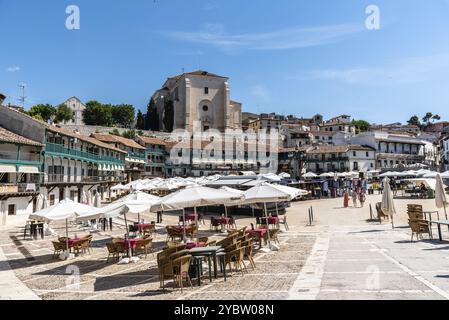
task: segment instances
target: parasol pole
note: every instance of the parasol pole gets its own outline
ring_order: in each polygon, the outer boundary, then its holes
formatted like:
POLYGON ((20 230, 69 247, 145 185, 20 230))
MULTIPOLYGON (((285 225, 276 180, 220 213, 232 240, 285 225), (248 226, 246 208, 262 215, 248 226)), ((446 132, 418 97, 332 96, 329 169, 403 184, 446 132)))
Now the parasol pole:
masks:
POLYGON ((185 212, 185 208, 183 208, 183 222, 184 220, 183 227, 183 240, 185 244, 186 242, 186 228, 185 221, 186 217, 185 212))
MULTIPOLYGON (((197 209, 198 208, 194 207, 195 222, 195 224, 199 229, 198 224, 198 218, 197 209)), ((192 235, 193 237, 193 232, 192 235)))
POLYGON ((68 217, 66 220, 66 244, 67 254, 69 254, 69 245, 68 230, 68 217))
POLYGON ((125 224, 127 237, 128 249, 128 254, 130 259, 132 256, 131 248, 129 238, 129 232, 127 220, 127 216, 125 212, 124 214, 125 224))
POLYGON ((270 235, 270 231, 268 223, 268 216, 266 202, 264 202, 265 219, 266 219, 267 226, 268 240, 269 247, 271 250, 271 242, 270 235))
POLYGON ((448 218, 446 210, 446 205, 445 202, 443 205, 446 221, 448 218))

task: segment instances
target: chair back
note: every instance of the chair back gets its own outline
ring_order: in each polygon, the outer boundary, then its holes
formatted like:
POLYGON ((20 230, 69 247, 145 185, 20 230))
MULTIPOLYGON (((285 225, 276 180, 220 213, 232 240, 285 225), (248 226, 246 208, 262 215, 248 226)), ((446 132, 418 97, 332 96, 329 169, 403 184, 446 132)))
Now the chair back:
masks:
POLYGON ((116 245, 113 243, 107 243, 106 245, 109 253, 115 253, 117 250, 116 245))
POLYGON ((175 271, 177 274, 181 274, 188 273, 189 271, 192 256, 187 254, 179 257, 173 260, 172 261, 172 266, 175 271))

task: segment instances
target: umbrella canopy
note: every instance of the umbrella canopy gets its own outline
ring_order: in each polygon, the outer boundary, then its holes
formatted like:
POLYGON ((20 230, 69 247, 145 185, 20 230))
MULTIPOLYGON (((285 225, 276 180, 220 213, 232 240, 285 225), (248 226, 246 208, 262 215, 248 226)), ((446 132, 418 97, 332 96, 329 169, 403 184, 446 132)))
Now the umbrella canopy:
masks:
POLYGON ((273 184, 272 186, 279 190, 288 194, 291 196, 291 199, 294 199, 301 196, 308 195, 308 191, 300 189, 294 188, 288 186, 280 185, 273 184))
POLYGON ((36 212, 29 217, 33 219, 43 220, 47 222, 53 221, 57 221, 69 219, 74 219, 80 215, 85 214, 91 212, 95 209, 90 206, 78 203, 68 199, 59 202, 58 204, 36 212))
POLYGON ((230 193, 234 193, 238 195, 242 196, 244 195, 244 191, 229 187, 225 186, 224 186, 219 189, 226 191, 230 193))
POLYGON ((320 177, 334 177, 335 173, 331 172, 326 172, 328 173, 323 173, 318 176, 320 177))
POLYGON ((81 196, 81 203, 86 204, 88 203, 88 196, 85 190, 83 190, 81 196))
POLYGON ((112 187, 111 188, 112 191, 125 190, 129 190, 129 188, 124 185, 120 184, 118 184, 112 187))
POLYGON ((433 171, 431 171, 421 176, 424 178, 436 178, 436 176, 440 173, 433 171))
POLYGON ((438 174, 436 178, 435 198, 436 206, 438 208, 445 208, 448 202, 446 195, 445 189, 441 176, 438 174))
POLYGON ((318 176, 312 172, 308 172, 306 173, 301 177, 306 178, 315 178, 318 176))
POLYGON ((441 175, 442 180, 443 179, 449 179, 449 171, 447 171, 443 173, 441 175))
POLYGON ((123 198, 118 200, 117 202, 136 201, 143 202, 141 203, 148 202, 153 202, 160 199, 161 198, 144 192, 138 191, 135 192, 130 194, 123 198))
POLYGON ((400 173, 395 171, 390 171, 379 175, 379 177, 394 177, 400 175, 400 173))
POLYGON ((382 203, 381 207, 383 212, 388 215, 392 216, 396 214, 396 210, 393 199, 393 193, 390 187, 390 178, 386 177, 383 182, 383 188, 382 203))
POLYGON ((88 190, 87 195, 87 205, 92 206, 93 204, 93 198, 92 191, 90 190, 88 190))
POLYGON ((39 194, 37 198, 36 206, 36 210, 38 211, 42 209, 43 209, 44 201, 44 196, 41 194, 39 194))
POLYGON ((291 178, 291 175, 289 173, 283 172, 278 175, 278 176, 283 179, 285 178, 286 179, 291 178))
POLYGON ((178 210, 191 207, 198 207, 212 205, 230 205, 235 204, 242 200, 242 196, 235 193, 231 193, 223 190, 200 186, 192 186, 177 191, 162 198, 151 207, 151 212, 178 210))
POLYGON ((244 204, 274 202, 289 201, 292 199, 291 195, 286 192, 280 190, 273 185, 266 183, 262 183, 251 188, 244 192, 244 198, 245 196, 244 204))

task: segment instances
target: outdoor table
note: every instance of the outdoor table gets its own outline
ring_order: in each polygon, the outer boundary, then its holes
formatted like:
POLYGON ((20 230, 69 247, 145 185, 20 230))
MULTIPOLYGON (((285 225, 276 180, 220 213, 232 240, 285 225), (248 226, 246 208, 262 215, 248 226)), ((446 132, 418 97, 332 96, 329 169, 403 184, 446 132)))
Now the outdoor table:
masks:
POLYGON ((437 214, 437 218, 438 220, 440 219, 439 216, 439 211, 423 211, 425 221, 426 219, 427 221, 427 213, 429 216, 429 220, 431 223, 432 219, 432 214, 436 213, 437 214))
MULTIPOLYGON (((214 278, 217 278, 217 264, 216 257, 218 252, 219 254, 222 250, 222 246, 211 246, 207 247, 196 247, 189 250, 189 253, 193 258, 198 257, 207 257, 209 266, 209 279, 212 283, 212 267, 211 258, 213 258, 214 278)), ((201 261, 198 259, 196 259, 197 265, 198 281, 199 287, 201 284, 201 261)), ((226 280, 226 270, 225 267, 223 271, 225 280, 226 280)))
MULTIPOLYGON (((266 236, 268 231, 269 230, 261 228, 263 229, 259 229, 249 230, 247 231, 248 233, 254 236, 256 236, 260 239, 264 239, 265 241, 265 236, 266 236)), ((262 241, 260 241, 260 246, 262 246, 262 241)))
POLYGON ((445 225, 449 227, 449 220, 441 220, 437 221, 430 221, 431 224, 437 224, 438 228, 439 237, 439 241, 441 242, 443 241, 442 238, 441 225, 445 225))
POLYGON ((182 226, 176 225, 178 226, 173 226, 173 229, 178 232, 182 232, 185 230, 183 229, 188 230, 189 230, 193 228, 194 227, 190 225, 182 226))
POLYGON ((144 232, 142 231, 147 227, 149 227, 153 224, 149 223, 140 223, 135 225, 137 226, 137 227, 140 233, 144 232))
POLYGON ((127 240, 122 240, 118 242, 123 244, 126 251, 127 251, 130 249, 132 250, 132 254, 134 254, 134 251, 136 247, 137 242, 143 240, 142 238, 130 238, 127 240))
POLYGON ((196 242, 192 242, 190 243, 186 243, 186 249, 190 250, 191 249, 199 247, 205 247, 206 245, 206 243, 204 242, 200 242, 194 243, 196 242))
POLYGON ((74 238, 72 239, 68 239, 68 244, 69 248, 73 248, 76 244, 82 240, 84 239, 80 238, 74 238))

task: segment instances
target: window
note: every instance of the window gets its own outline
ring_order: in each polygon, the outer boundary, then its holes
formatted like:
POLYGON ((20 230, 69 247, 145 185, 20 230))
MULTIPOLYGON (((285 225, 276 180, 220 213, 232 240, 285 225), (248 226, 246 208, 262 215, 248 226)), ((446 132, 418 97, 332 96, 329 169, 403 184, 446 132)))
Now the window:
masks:
POLYGON ((206 87, 204 89, 204 94, 207 94, 205 95, 209 94, 209 89, 210 88, 206 87))
POLYGON ((354 162, 353 165, 353 170, 358 170, 358 162, 354 162))
POLYGON ((210 108, 206 105, 202 105, 204 106, 202 108, 204 112, 207 112, 209 109, 210 108))
POLYGON ((16 215, 16 208, 14 204, 9 204, 8 207, 8 215, 16 215))
POLYGON ((369 152, 366 152, 366 157, 369 157, 369 152))
POLYGON ((356 157, 356 151, 353 151, 353 156, 356 157))
POLYGON ((53 206, 55 203, 55 195, 53 194, 51 194, 49 199, 50 205, 51 206, 53 206))

